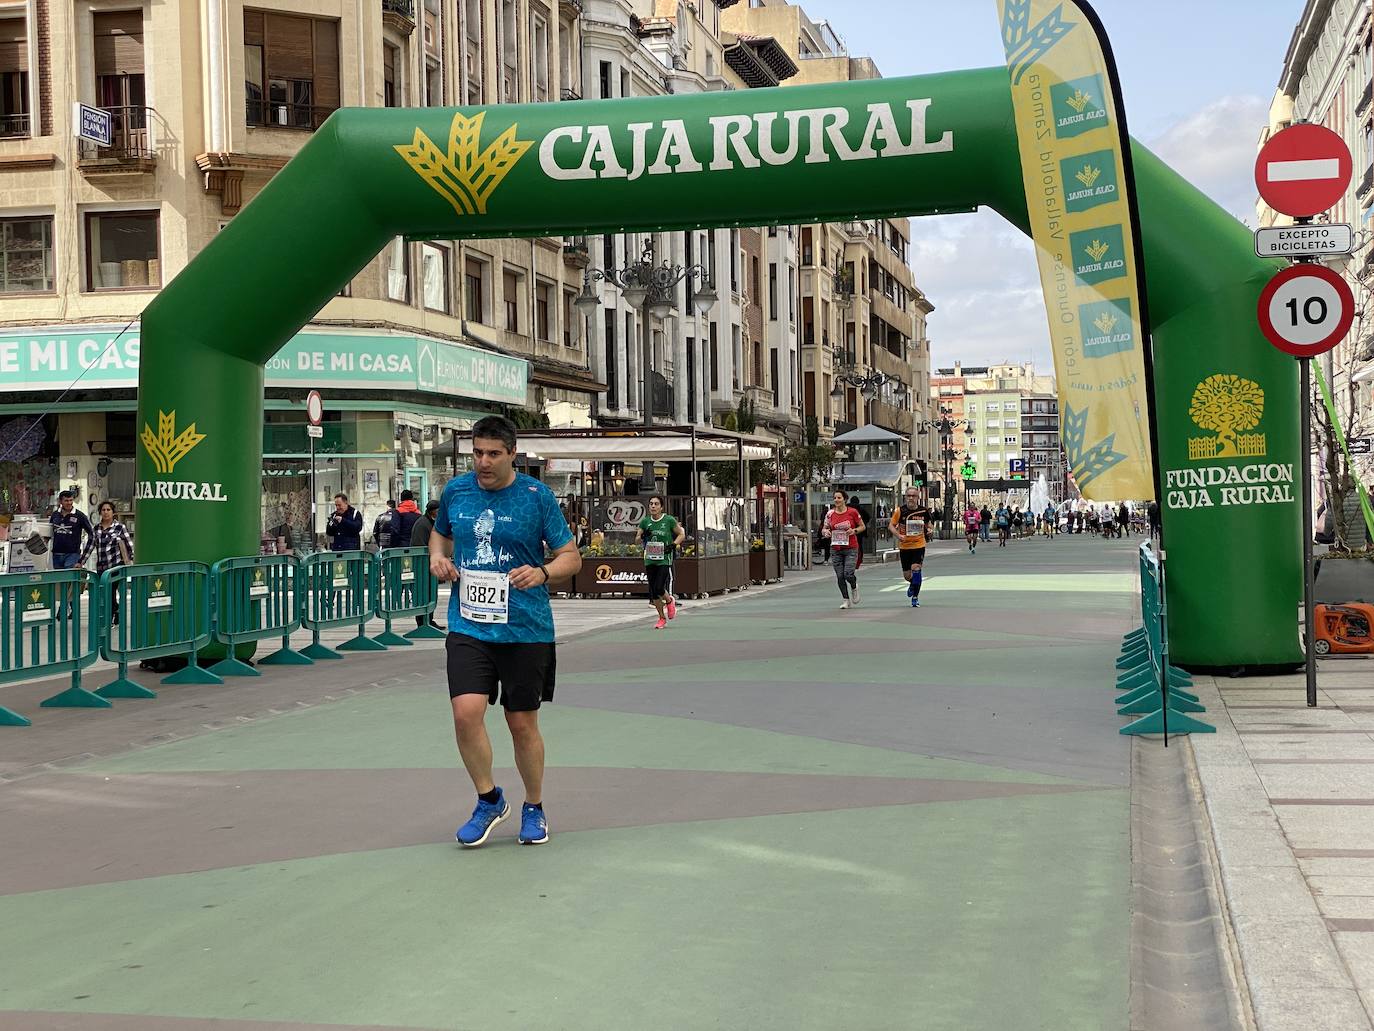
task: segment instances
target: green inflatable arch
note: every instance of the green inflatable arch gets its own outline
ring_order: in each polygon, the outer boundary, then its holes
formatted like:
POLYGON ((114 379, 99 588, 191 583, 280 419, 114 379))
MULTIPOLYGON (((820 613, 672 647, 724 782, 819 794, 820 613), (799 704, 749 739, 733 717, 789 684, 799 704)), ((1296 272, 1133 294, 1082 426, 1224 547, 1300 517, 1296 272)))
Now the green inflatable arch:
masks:
MULTIPOLYGON (((996 68, 932 76, 685 96, 465 109, 353 109, 337 112, 273 180, 154 301, 143 316, 139 406, 139 554, 142 561, 203 560, 256 553, 259 536, 264 364, 394 237, 451 239, 611 233, 936 214, 989 206, 1026 231, 1028 219, 1007 70, 996 68)), ((1263 482, 1283 482, 1299 461, 1295 365, 1265 344, 1256 327, 1257 296, 1274 267, 1255 258, 1248 231, 1138 144, 1134 156, 1156 364, 1159 452, 1170 574, 1173 659, 1194 666, 1279 665, 1300 659, 1294 617, 1301 593, 1298 504, 1244 504, 1240 487, 1207 482, 1189 456, 1189 438, 1199 434, 1189 411, 1197 385, 1214 375, 1239 375, 1260 385, 1266 395, 1263 482)))

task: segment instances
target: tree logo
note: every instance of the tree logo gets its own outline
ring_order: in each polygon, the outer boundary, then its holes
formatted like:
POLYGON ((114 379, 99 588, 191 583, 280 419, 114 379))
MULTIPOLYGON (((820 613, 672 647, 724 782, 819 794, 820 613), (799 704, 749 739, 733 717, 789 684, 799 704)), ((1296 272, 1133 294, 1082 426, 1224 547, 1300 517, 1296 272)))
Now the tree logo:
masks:
POLYGON ((451 204, 459 215, 486 215, 488 200, 507 175, 532 146, 533 142, 517 140, 517 125, 512 125, 484 150, 479 147, 486 111, 470 118, 456 112, 451 123, 447 155, 418 127, 411 144, 394 147, 416 173, 451 204))
POLYGON ((171 413, 159 411, 157 434, 145 423, 140 439, 157 472, 165 475, 171 474, 178 462, 205 439, 205 435, 197 432, 195 423, 190 424, 179 434, 175 433, 176 413, 174 409, 171 413))
POLYGON ((1198 461, 1222 458, 1247 458, 1264 457, 1267 453, 1267 439, 1264 433, 1247 433, 1260 425, 1264 414, 1265 395, 1263 389, 1253 381, 1232 374, 1218 374, 1209 377, 1197 386, 1191 402, 1190 416, 1200 428, 1217 433, 1215 437, 1189 438, 1189 460, 1198 461))

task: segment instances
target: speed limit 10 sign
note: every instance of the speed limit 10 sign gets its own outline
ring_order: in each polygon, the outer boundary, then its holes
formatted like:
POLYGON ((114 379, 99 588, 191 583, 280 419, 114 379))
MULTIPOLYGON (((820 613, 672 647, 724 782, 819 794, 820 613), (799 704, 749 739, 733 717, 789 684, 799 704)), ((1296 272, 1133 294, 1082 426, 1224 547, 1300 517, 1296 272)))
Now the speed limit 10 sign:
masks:
POLYGON ((1258 310, 1260 326, 1267 339, 1280 350, 1298 358, 1311 358, 1331 350, 1347 335, 1353 323, 1355 303, 1351 288, 1341 276, 1324 266, 1313 264, 1298 264, 1282 270, 1270 282, 1261 294, 1258 310))

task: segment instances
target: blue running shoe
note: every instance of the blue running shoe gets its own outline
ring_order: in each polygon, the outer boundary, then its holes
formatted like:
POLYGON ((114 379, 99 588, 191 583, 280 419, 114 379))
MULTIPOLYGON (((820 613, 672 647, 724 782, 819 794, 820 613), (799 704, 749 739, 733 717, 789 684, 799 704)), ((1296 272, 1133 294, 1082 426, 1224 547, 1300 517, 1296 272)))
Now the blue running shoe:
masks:
POLYGON ((470 848, 482 845, 487 839, 493 828, 510 816, 510 806, 499 786, 498 789, 499 796, 497 802, 491 803, 479 799, 471 818, 456 833, 455 838, 462 846, 470 848))
POLYGON ((920 607, 920 603, 918 598, 914 597, 911 600, 911 605, 914 609, 920 607))
POLYGON ((549 839, 547 819, 543 809, 525 802, 522 807, 521 829, 519 833, 518 840, 521 845, 536 845, 546 843, 549 839))

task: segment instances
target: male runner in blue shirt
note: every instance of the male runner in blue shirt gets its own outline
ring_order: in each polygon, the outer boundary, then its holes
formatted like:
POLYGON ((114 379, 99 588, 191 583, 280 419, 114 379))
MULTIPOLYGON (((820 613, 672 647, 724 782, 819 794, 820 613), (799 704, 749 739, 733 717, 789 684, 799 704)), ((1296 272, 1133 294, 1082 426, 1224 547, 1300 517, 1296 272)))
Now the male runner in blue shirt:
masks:
POLYGON ((573 578, 583 562, 551 488, 513 469, 518 444, 514 425, 499 415, 480 420, 473 429, 474 471, 450 481, 445 487, 429 545, 431 571, 442 582, 454 582, 448 614, 447 675, 459 752, 479 796, 472 818, 457 831, 456 840, 466 848, 484 844, 492 829, 510 815, 510 805, 492 777, 492 747, 484 725, 487 704, 496 704, 499 691, 526 795, 519 836, 520 844, 542 844, 549 839, 543 804, 544 743, 537 723, 540 704, 553 698, 556 662, 554 626, 547 583, 573 578))

